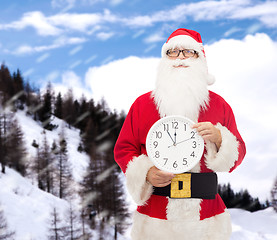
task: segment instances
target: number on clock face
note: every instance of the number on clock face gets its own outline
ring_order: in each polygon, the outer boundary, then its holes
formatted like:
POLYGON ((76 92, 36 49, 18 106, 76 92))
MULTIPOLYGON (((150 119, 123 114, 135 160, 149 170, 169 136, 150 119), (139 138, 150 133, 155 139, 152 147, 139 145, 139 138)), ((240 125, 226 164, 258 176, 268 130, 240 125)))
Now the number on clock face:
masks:
POLYGON ((195 129, 192 129, 193 122, 186 118, 179 116, 169 116, 161 119, 154 124, 149 131, 147 136, 146 143, 146 147, 148 156, 152 160, 156 167, 169 172, 178 173, 182 173, 191 170, 197 163, 201 158, 203 153, 204 147, 204 142, 201 136, 197 133, 195 129))

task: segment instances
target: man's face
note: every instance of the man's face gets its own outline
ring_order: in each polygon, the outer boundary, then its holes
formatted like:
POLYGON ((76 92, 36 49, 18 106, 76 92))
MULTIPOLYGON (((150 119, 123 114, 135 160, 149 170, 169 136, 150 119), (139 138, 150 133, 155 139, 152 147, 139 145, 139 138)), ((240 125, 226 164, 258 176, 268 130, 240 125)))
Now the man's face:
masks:
MULTIPOLYGON (((167 51, 167 55, 168 59, 174 60, 178 59, 180 60, 184 60, 190 58, 194 58, 194 59, 198 58, 198 54, 195 50, 191 49, 187 49, 180 47, 181 48, 177 48, 171 49, 167 51)), ((189 66, 182 64, 176 64, 178 65, 173 65, 173 67, 178 68, 185 68, 189 67, 189 66)))
POLYGON ((166 55, 161 60, 158 68, 155 93, 155 101, 159 107, 161 116, 170 115, 185 115, 196 122, 200 107, 205 105, 208 98, 207 79, 207 72, 206 63, 196 51, 192 49, 181 48, 180 46, 167 50, 166 55))

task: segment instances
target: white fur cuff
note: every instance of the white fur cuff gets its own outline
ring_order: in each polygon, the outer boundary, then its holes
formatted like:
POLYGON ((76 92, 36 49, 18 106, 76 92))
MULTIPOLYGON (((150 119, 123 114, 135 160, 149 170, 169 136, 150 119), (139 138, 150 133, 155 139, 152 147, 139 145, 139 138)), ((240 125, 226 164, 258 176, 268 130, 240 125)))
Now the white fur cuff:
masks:
POLYGON ((155 166, 153 164, 146 155, 141 155, 133 158, 128 164, 126 172, 126 182, 127 188, 130 194, 137 205, 144 205, 145 203, 150 197, 153 191, 153 188, 151 184, 146 181, 146 178, 148 170, 153 166, 155 166))
POLYGON ((208 142, 206 144, 207 153, 205 157, 206 157, 206 166, 210 169, 216 172, 228 172, 234 165, 238 158, 239 153, 238 150, 239 143, 234 135, 225 127, 224 127, 219 123, 215 126, 220 130, 222 137, 222 141, 221 146, 218 152, 214 143, 208 142))

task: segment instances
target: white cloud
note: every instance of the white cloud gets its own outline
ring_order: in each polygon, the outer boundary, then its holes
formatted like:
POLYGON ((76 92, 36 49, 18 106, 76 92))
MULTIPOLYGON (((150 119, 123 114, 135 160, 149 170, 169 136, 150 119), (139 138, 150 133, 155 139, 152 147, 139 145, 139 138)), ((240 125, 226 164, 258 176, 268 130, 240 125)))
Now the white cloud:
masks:
POLYGON ((38 11, 30 12, 25 13, 21 19, 7 24, 0 24, 0 29, 13 29, 20 30, 24 29, 28 27, 33 27, 39 35, 44 36, 58 36, 63 33, 70 31, 88 33, 86 34, 91 34, 98 30, 99 30, 100 26, 106 23, 116 23, 121 22, 121 18, 112 14, 109 10, 105 9, 102 13, 60 13, 47 17, 43 13, 38 11))
POLYGON ((259 4, 245 7, 246 8, 240 8, 233 12, 231 17, 237 19, 242 19, 249 18, 254 19, 254 18, 258 19, 263 23, 271 27, 276 27, 277 25, 277 19, 276 15, 277 11, 277 2, 275 1, 266 1, 259 4))
POLYGON ((157 42, 164 41, 165 38, 164 37, 161 33, 156 33, 152 34, 143 40, 147 43, 153 43, 157 42))
POLYGON ((260 199, 265 200, 269 197, 271 186, 269 179, 274 179, 277 174, 276 160, 277 152, 277 142, 276 137, 277 127, 276 123, 277 113, 277 85, 276 81, 277 71, 276 67, 277 57, 277 43, 273 41, 265 34, 258 34, 254 35, 249 35, 241 41, 237 40, 222 40, 211 45, 205 47, 210 72, 216 76, 217 80, 212 89, 222 95, 232 107, 234 111, 240 131, 246 143, 247 149, 247 154, 244 163, 231 175, 224 174, 221 178, 224 182, 229 182, 237 188, 246 188, 255 196, 259 196, 260 199), (243 180, 248 178, 251 179, 251 186, 248 181, 243 180))
POLYGON ((39 35, 44 36, 55 36, 61 34, 61 29, 60 29, 53 25, 48 22, 46 16, 45 18, 44 14, 38 11, 33 11, 35 12, 28 12, 24 14, 22 18, 18 21, 13 22, 8 24, 0 24, 0 29, 12 29, 21 30, 27 27, 32 27, 36 30, 39 35))
POLYGON ((47 17, 46 20, 50 24, 56 27, 58 27, 66 31, 82 32, 84 33, 91 34, 101 29, 101 25, 121 22, 121 18, 117 16, 112 14, 109 10, 105 9, 102 13, 61 13, 51 16, 47 17))
POLYGON ((93 26, 97 24, 101 23, 101 19, 104 17, 100 14, 95 13, 97 14, 90 13, 92 14, 88 14, 80 13, 82 14, 72 13, 61 13, 63 14, 59 14, 48 17, 49 22, 53 25, 61 27, 65 29, 83 32, 87 31, 89 27, 93 26))
MULTIPOLYGON (((246 96, 254 101, 256 97, 261 96, 266 92, 265 96, 259 102, 264 105, 268 98, 277 98, 275 93, 277 84, 273 76, 277 76, 277 71, 275 64, 277 61, 277 44, 270 39, 266 34, 257 34, 255 35, 249 35, 242 40, 221 40, 211 45, 206 45, 205 49, 210 72, 215 75, 218 80, 213 88, 223 92, 223 95, 236 105, 241 97, 232 97, 238 92, 243 99, 246 96)), ((106 86, 112 86, 112 91, 118 92, 123 91, 119 96, 124 96, 125 90, 129 88, 136 93, 136 89, 151 89, 153 86, 158 58, 147 58, 129 57, 124 59, 113 61, 99 67, 94 67, 89 69, 86 75, 86 80, 90 85, 98 101, 102 96, 106 96, 106 86), (146 87, 141 86, 146 85, 146 87)), ((117 109, 123 108, 120 104, 116 106, 116 104, 113 99, 114 95, 106 99, 117 109)), ((267 104, 276 104, 277 101, 271 101, 267 104)), ((126 107, 126 104, 121 105, 126 107)), ((271 122, 271 119, 266 120, 271 122)))
POLYGON ((50 45, 33 46, 27 45, 22 45, 15 49, 12 53, 15 55, 19 55, 30 54, 36 52, 42 52, 54 49, 68 45, 71 45, 83 43, 87 41, 87 39, 83 38, 78 38, 74 37, 70 38, 64 37, 59 37, 50 45))
POLYGON ((269 27, 273 27, 277 26, 277 2, 273 1, 259 2, 257 5, 255 1, 247 0, 227 0, 225 1, 205 1, 189 3, 185 3, 177 5, 172 8, 165 11, 164 10, 152 13, 149 15, 140 15, 132 17, 129 19, 124 19, 124 24, 131 26, 143 27, 151 26, 159 22, 185 22, 188 17, 192 18, 196 21, 208 21, 212 20, 233 19, 257 19, 262 23, 269 27))
POLYGON ((259 31, 263 27, 262 24, 254 24, 250 26, 249 26, 246 31, 247 34, 254 34, 259 31))
MULTIPOLYGON (((94 34, 103 29, 111 29, 112 23, 122 27, 147 27, 152 26, 157 23, 168 23, 172 24, 177 23, 186 22, 187 18, 191 18, 195 21, 208 21, 230 19, 236 19, 240 20, 249 19, 254 19, 258 20, 260 24, 266 25, 268 27, 272 28, 277 26, 277 1, 272 1, 258 2, 247 0, 237 0, 215 1, 205 1, 179 4, 169 9, 150 13, 149 15, 139 15, 128 17, 118 15, 105 8, 103 12, 87 13, 72 13, 62 12, 49 16, 45 16, 41 11, 26 12, 20 20, 5 24, 0 24, 0 29, 14 29, 21 30, 32 26, 40 36, 57 36, 63 33, 81 32, 89 35, 94 34)), ((52 6, 68 6, 70 9, 78 3, 74 0, 56 0, 52 2, 52 6)), ((99 32, 99 38, 105 40, 112 36, 111 33, 107 34, 107 32, 103 33, 99 32)), ((97 0, 82 0, 80 4, 94 4, 97 0)), ((147 40, 149 41, 157 41, 158 34, 147 40)), ((113 0, 108 3, 112 4, 112 2, 119 4, 122 0, 113 0)))
MULTIPOLYGON (((54 82, 52 82, 53 87, 56 93, 60 92, 63 96, 67 93, 69 89, 72 89, 74 97, 75 98, 79 99, 84 95, 87 99, 91 99, 92 97, 91 91, 86 87, 79 76, 77 76, 75 72, 71 71, 67 71, 63 73, 62 72, 61 77, 62 81, 60 83, 54 82)), ((55 71, 46 77, 50 80, 49 78, 53 77, 57 78, 59 73, 55 71)))
POLYGON ((158 61, 159 60, 155 58, 151 58, 143 59, 136 57, 129 57, 127 58, 111 62, 106 65, 99 67, 95 67, 91 68, 87 71, 85 79, 88 86, 90 86, 91 90, 93 94, 93 98, 97 101, 101 100, 103 96, 108 103, 108 104, 111 109, 115 109, 128 111, 129 107, 130 107, 132 102, 141 94, 152 89, 154 85, 155 73, 158 61))
POLYGON ((114 36, 114 33, 112 32, 101 32, 96 35, 98 39, 103 40, 103 41, 107 40, 113 36, 114 36))

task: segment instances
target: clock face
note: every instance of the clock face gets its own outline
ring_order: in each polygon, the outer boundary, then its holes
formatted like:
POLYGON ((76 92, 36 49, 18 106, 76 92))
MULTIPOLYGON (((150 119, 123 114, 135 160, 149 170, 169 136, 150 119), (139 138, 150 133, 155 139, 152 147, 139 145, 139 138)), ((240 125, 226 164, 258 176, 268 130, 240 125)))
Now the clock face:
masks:
POLYGON ((200 160, 202 156, 204 149, 204 142, 203 138, 199 135, 195 129, 191 129, 194 122, 187 118, 180 116, 168 116, 163 118, 162 118, 152 125, 148 133, 146 140, 146 147, 147 153, 149 157, 157 168, 165 171, 170 172, 177 174, 186 172, 192 169, 200 160))

